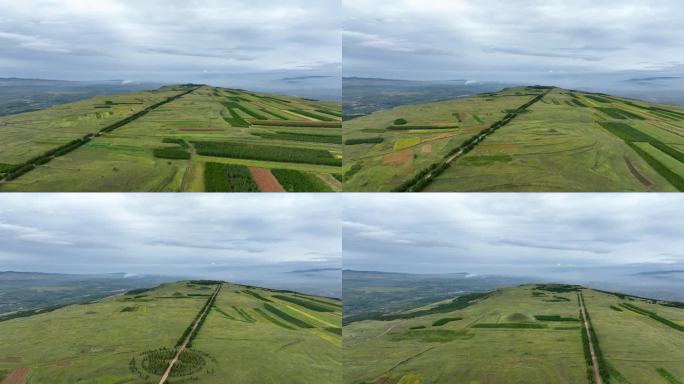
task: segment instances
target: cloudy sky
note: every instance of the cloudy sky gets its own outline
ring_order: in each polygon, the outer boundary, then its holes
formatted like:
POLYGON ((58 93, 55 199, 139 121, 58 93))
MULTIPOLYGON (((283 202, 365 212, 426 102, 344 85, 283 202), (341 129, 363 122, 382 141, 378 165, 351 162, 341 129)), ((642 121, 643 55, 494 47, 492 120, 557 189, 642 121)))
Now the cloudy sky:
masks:
POLYGON ((327 268, 339 268, 341 264, 341 211, 334 195, 298 194, 294 195, 200 194, 5 194, 0 197, 0 270, 72 273, 106 273, 119 272, 217 278, 235 281, 260 281, 294 279, 293 271, 327 268))
POLYGON ((679 292, 684 286, 684 199, 678 194, 439 194, 389 195, 366 194, 344 196, 343 252, 344 268, 395 272, 426 273, 466 272, 483 275, 506 275, 581 282, 607 280, 636 274, 677 278, 679 292))
POLYGON ((591 84, 600 75, 626 80, 665 76, 681 76, 684 71, 684 15, 681 11, 681 2, 674 0, 640 1, 636 0, 613 1, 607 0, 532 0, 516 1, 494 0, 345 0, 343 29, 344 75, 410 79, 469 79, 482 81, 531 82, 570 84, 591 84))
POLYGON ((26 1, 0 0, 0 77, 22 77, 75 80, 99 80, 112 79, 169 82, 207 82, 218 85, 253 84, 262 87, 284 78, 282 86, 304 81, 306 76, 330 76, 334 78, 315 77, 307 86, 330 87, 337 85, 341 67, 341 5, 339 0, 96 0, 34 0, 26 1))

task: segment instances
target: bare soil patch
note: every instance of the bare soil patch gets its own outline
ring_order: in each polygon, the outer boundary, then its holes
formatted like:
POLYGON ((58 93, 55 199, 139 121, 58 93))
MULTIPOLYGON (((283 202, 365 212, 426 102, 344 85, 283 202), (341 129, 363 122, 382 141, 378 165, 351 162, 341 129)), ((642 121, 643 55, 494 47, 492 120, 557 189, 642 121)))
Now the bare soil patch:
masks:
POLYGON ((6 378, 0 384, 22 384, 28 373, 30 369, 26 368, 17 368, 12 370, 6 378))
POLYGON ((432 153, 432 145, 430 144, 425 144, 421 146, 421 152, 424 153, 432 153))
POLYGON ((458 118, 460 121, 464 121, 467 117, 467 113, 463 112, 459 112, 461 113, 458 113, 458 118))
POLYGON ((632 163, 629 158, 625 157, 624 156, 624 160, 627 166, 634 177, 643 185, 647 187, 651 186, 652 182, 640 173, 632 163))
POLYGON ((454 122, 448 121, 440 121, 436 122, 432 122, 431 125, 434 126, 449 126, 454 125, 454 122))
POLYGON ((412 162, 413 158, 413 151, 409 150, 402 151, 386 155, 383 159, 383 165, 402 165, 407 164, 412 162))
POLYGON ((263 168, 250 167, 249 169, 253 179, 259 188, 263 192, 285 192, 284 188, 280 184, 277 179, 273 175, 270 170, 263 168))

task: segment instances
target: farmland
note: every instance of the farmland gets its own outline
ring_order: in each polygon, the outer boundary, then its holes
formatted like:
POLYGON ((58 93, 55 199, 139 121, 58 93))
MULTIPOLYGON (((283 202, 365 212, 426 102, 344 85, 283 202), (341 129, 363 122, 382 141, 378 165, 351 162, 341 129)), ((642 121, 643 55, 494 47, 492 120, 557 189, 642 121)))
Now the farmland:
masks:
POLYGON ((455 378, 464 383, 596 383, 594 373, 598 374, 603 383, 675 383, 684 380, 684 331, 678 329, 684 320, 682 304, 647 299, 574 286, 525 284, 519 286, 497 289, 486 294, 453 301, 457 306, 445 307, 446 301, 383 315, 371 320, 355 321, 344 326, 344 383, 453 383, 455 378), (586 310, 590 338, 585 335, 580 313, 580 297, 586 310), (596 370, 587 351, 589 338, 596 355, 596 370))
MULTIPOLYGON (((157 90, 96 97, 74 103, 55 106, 39 111, 0 117, 0 191, 44 191, 54 192, 77 191, 158 191, 217 192, 242 191, 246 185, 254 184, 260 190, 252 175, 256 169, 273 183, 281 183, 277 175, 269 175, 272 169, 288 169, 306 175, 307 192, 340 190, 341 152, 342 135, 339 103, 262 94, 240 90, 188 84, 176 86, 166 86, 157 90), (230 165, 233 172, 247 176, 235 186, 224 180, 214 180, 217 166, 206 166, 211 163, 230 165)), ((266 191, 288 189, 277 186, 266 191)))
POLYGON ((405 105, 344 122, 344 191, 419 191, 438 192, 461 191, 684 191, 684 108, 549 87, 518 87, 477 96, 417 105, 405 105))
POLYGON ((289 383, 295 378, 302 383, 339 383, 341 374, 341 303, 334 299, 213 281, 191 281, 165 283, 151 290, 138 290, 105 298, 85 304, 70 305, 50 312, 0 322, 0 372, 25 376, 24 383, 71 383, 78 382, 117 383, 158 383, 169 366, 169 361, 184 344, 185 349, 170 369, 167 382, 236 383, 252 382, 289 383))

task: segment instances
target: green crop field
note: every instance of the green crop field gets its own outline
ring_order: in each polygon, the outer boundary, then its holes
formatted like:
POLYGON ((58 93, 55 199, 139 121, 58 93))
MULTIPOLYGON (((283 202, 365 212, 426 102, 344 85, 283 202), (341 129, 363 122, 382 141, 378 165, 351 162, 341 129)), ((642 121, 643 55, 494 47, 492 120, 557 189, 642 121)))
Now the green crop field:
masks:
POLYGON ((578 298, 582 295, 589 317, 591 330, 605 384, 651 383, 662 384, 684 381, 684 331, 678 329, 684 321, 684 305, 604 292, 576 286, 546 286, 529 284, 496 290, 486 295, 473 296, 451 312, 436 311, 443 303, 378 317, 373 320, 355 321, 344 325, 344 383, 414 383, 506 383, 513 384, 558 383, 581 384, 593 382, 589 374, 594 372, 585 357, 578 298))
POLYGON ((427 191, 431 192, 476 191, 684 191, 684 108, 555 88, 535 87, 508 88, 501 92, 426 104, 401 106, 344 122, 344 191, 427 191), (407 124, 395 125, 402 118, 407 124))
MULTIPOLYGON (((257 190, 271 191, 277 187, 278 180, 269 174, 271 169, 286 169, 298 171, 316 181, 303 184, 323 184, 323 189, 337 191, 342 188, 332 175, 341 173, 342 143, 340 105, 336 103, 254 93, 246 91, 188 84, 162 87, 158 90, 98 97, 74 103, 51 107, 40 111, 0 117, 0 191, 44 191, 48 192, 83 191, 177 191, 199 192, 213 189, 205 184, 208 163, 219 163, 243 166, 251 173, 254 168, 260 171, 246 175, 258 186, 257 190)), ((223 190, 243 190, 242 186, 227 186, 223 190)))
POLYGON ((250 382, 273 383, 339 383, 341 375, 341 302, 334 299, 212 281, 181 281, 162 285, 150 290, 138 290, 85 304, 70 305, 50 312, 0 322, 0 374, 25 374, 23 383, 158 383, 170 360, 185 337, 189 336, 192 323, 199 319, 199 325, 191 336, 189 344, 171 371, 167 383, 243 383, 250 382), (209 305, 206 317, 200 319, 201 310, 209 305), (269 312, 267 305, 280 315, 269 312), (217 296, 212 298, 220 284, 217 296))

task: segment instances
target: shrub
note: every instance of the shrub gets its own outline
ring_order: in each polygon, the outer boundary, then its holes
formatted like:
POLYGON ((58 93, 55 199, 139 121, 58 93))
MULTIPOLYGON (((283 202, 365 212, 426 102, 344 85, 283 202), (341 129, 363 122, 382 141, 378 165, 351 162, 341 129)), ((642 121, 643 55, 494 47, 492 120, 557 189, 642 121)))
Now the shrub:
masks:
POLYGON ((281 295, 273 295, 273 297, 296 304, 314 311, 321 312, 333 312, 336 310, 329 306, 317 303, 312 302, 299 298, 289 296, 281 295))
POLYGON ((209 162, 205 164, 204 179, 206 192, 258 192, 259 190, 251 175, 248 168, 240 165, 226 164, 209 162))
POLYGON ((158 158, 169 159, 179 159, 186 160, 191 158, 191 153, 181 148, 157 148, 153 150, 153 155, 158 158))
POLYGON ((295 170, 281 169, 272 169, 271 172, 277 179, 283 188, 289 192, 333 192, 332 188, 316 176, 312 174, 295 170))
POLYGON ((346 145, 350 145, 367 144, 365 143, 373 144, 382 143, 385 139, 381 137, 373 137, 371 138, 360 138, 348 139, 344 141, 345 146, 346 145))
POLYGON ((309 134, 285 132, 254 132, 251 134, 264 138, 269 139, 282 140, 306 142, 326 143, 333 144, 342 144, 342 135, 331 135, 309 134))
POLYGON ((399 118, 395 120, 394 120, 393 124, 396 125, 403 125, 407 124, 407 120, 406 120, 403 118, 399 118))
POLYGON ((299 319, 294 317, 272 305, 267 303, 263 305, 268 311, 286 321, 298 327, 303 328, 314 328, 313 326, 299 319))
POLYGON ((571 317, 563 317, 559 315, 534 315, 535 319, 540 321, 544 321, 565 322, 577 322, 580 320, 579 319, 571 317))
POLYGON ((306 148, 291 148, 279 146, 232 142, 199 141, 193 142, 198 153, 202 155, 222 157, 286 162, 318 164, 337 166, 341 165, 341 160, 333 156, 330 152, 326 150, 306 148))
POLYGON ((450 322, 461 320, 462 320, 462 317, 446 317, 438 320, 433 323, 432 326, 441 326, 450 322))
POLYGON ((335 119, 330 117, 315 113, 312 112, 299 109, 290 109, 290 111, 301 115, 313 118, 318 120, 325 121, 335 121, 335 119))

